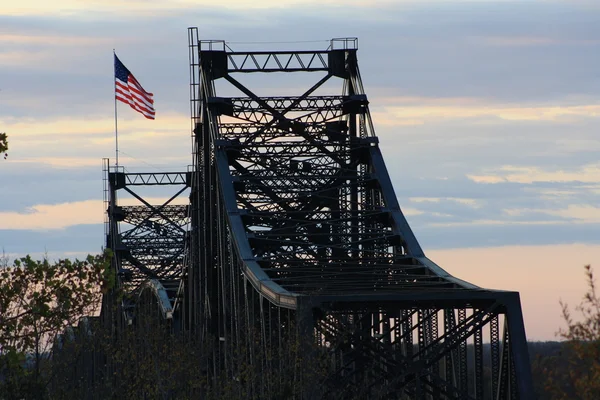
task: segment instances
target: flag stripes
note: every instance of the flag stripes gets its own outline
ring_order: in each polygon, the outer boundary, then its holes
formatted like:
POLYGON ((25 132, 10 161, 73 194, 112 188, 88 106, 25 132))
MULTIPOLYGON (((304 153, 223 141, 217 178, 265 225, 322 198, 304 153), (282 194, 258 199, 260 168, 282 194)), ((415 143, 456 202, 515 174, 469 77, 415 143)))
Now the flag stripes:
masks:
POLYGON ((135 111, 139 112, 148 119, 155 119, 155 115, 153 94, 145 90, 133 75, 120 61, 115 54, 115 95, 117 100, 130 105, 135 111))

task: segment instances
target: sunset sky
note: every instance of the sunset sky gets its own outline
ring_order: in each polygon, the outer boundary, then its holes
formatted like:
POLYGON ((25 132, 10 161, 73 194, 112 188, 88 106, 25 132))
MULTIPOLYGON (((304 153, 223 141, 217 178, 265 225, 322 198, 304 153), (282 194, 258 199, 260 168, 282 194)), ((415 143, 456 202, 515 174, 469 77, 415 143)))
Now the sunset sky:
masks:
MULTIPOLYGON (((235 50, 282 48, 324 49, 332 37, 358 37, 360 68, 376 130, 402 208, 427 255, 451 273, 480 286, 520 291, 529 340, 552 340, 561 324, 559 298, 575 306, 585 291, 583 265, 590 262, 600 274, 600 13, 598 1, 551 1, 283 0, 223 1, 227 6, 204 0, 60 0, 50 1, 20 0, 0 4, 0 131, 10 135, 9 159, 0 161, 0 245, 11 258, 27 254, 73 257, 98 252, 103 244, 102 157, 114 158, 113 49, 155 99, 156 121, 147 120, 122 103, 119 107, 120 163, 132 171, 184 170, 191 161, 187 26, 198 26, 201 39, 224 39, 235 50)), ((298 94, 307 84, 290 76, 285 87, 270 87, 267 79, 253 89, 298 94)))

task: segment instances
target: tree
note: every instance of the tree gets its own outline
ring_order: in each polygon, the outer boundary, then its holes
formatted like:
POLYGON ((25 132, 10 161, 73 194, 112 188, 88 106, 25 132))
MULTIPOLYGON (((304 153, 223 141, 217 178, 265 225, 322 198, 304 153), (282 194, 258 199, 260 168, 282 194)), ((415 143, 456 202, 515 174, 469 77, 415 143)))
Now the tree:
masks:
POLYGON ((7 137, 8 137, 6 133, 0 133, 0 154, 4 153, 4 159, 6 159, 8 155, 7 153, 8 149, 8 141, 7 137))
POLYGON ((549 360, 546 370, 548 391, 552 393, 553 399, 562 400, 595 400, 600 399, 600 300, 596 288, 593 271, 590 265, 586 265, 585 273, 588 289, 579 305, 575 307, 575 311, 580 314, 580 319, 575 319, 568 305, 561 301, 563 319, 567 325, 566 329, 560 329, 557 335, 566 340, 562 354, 553 360, 549 360))
POLYGON ((0 271, 0 392, 9 398, 43 398, 52 377, 49 366, 50 350, 57 336, 69 326, 76 325, 81 317, 96 314, 102 293, 110 287, 113 281, 109 267, 110 253, 94 256, 89 256, 84 260, 62 260, 52 263, 46 259, 39 261, 33 259, 29 256, 16 260, 9 266, 5 256, 0 271))

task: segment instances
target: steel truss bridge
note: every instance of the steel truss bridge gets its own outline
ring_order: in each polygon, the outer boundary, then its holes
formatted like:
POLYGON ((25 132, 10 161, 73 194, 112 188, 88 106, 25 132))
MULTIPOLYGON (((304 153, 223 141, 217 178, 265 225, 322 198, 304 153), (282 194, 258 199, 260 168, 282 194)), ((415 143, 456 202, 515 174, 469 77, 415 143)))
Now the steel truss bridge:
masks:
MULTIPOLYGON (((357 62, 357 39, 333 39, 327 49, 314 51, 232 51, 224 41, 199 41, 196 28, 189 28, 193 166, 182 172, 131 173, 105 164, 106 246, 114 251, 113 265, 122 296, 116 313, 105 307, 101 318, 121 330, 136 325, 141 307, 151 308, 175 332, 183 332, 213 343, 205 375, 246 385, 245 398, 269 398, 269 391, 291 367, 316 371, 302 398, 499 399, 534 399, 519 293, 484 289, 450 275, 425 255, 399 206, 374 129, 357 62), (259 74, 264 83, 288 77, 293 73, 315 78, 312 84, 294 94, 259 95, 244 82, 259 74), (173 191, 169 200, 152 205, 138 191, 149 186, 170 186, 173 191), (124 194, 137 200, 139 205, 121 205, 119 200, 124 194), (242 370, 255 369, 255 378, 242 383, 242 370)), ((279 86, 266 83, 267 91, 274 92, 279 86)))

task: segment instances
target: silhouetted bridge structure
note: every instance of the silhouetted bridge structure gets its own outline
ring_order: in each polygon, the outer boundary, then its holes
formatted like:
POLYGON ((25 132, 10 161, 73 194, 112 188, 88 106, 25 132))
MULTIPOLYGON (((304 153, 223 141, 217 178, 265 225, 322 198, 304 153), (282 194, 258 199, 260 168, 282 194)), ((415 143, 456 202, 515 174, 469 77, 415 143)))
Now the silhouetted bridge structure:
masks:
MULTIPOLYGON (((299 362, 300 368, 312 368, 311 357, 323 360, 318 390, 307 390, 302 397, 345 398, 361 393, 367 398, 425 399, 533 399, 531 375, 519 293, 484 289, 452 276, 425 255, 399 206, 374 130, 357 63, 357 39, 333 39, 325 51, 231 51, 224 41, 198 41, 196 28, 189 28, 193 166, 181 172, 129 173, 106 164, 107 247, 113 250, 118 287, 125 292, 116 314, 103 309, 102 319, 122 330, 136 325, 140 307, 153 308, 170 329, 213 342, 210 365, 206 366, 206 375, 240 381, 241 360, 256 367, 259 376, 290 362, 299 362), (277 82, 292 73, 306 76, 285 89, 315 78, 302 92, 262 96, 243 81, 260 74, 265 92, 277 92, 277 82), (162 204, 151 204, 138 191, 156 185, 172 187, 174 196, 162 204), (293 336, 306 356, 294 361, 286 359, 287 347, 296 345, 293 336), (139 205, 120 205, 120 193, 139 200, 139 205)), ((265 387, 275 383, 259 377, 246 392, 247 397, 265 398, 265 387)))

